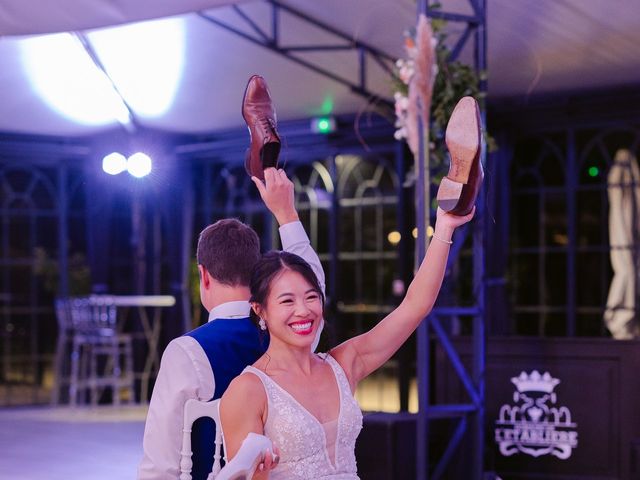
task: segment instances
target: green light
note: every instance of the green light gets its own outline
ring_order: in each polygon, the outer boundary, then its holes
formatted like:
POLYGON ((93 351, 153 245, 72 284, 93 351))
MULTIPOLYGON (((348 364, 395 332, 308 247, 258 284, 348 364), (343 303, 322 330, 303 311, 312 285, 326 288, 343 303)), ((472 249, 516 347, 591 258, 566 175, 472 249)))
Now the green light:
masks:
POLYGON ((329 95, 326 95, 320 107, 320 109, 314 114, 325 115, 330 115, 333 111, 334 106, 333 97, 329 95))
POLYGON ((595 166, 592 166, 588 168, 588 175, 591 177, 595 177, 599 175, 599 168, 595 166))
POLYGON ((331 129, 331 125, 329 119, 325 118, 322 118, 318 120, 317 126, 319 133, 329 133, 331 129))
POLYGON ((336 122, 334 118, 330 116, 324 116, 320 117, 312 118, 310 127, 312 132, 314 133, 326 135, 331 133, 336 130, 336 122))

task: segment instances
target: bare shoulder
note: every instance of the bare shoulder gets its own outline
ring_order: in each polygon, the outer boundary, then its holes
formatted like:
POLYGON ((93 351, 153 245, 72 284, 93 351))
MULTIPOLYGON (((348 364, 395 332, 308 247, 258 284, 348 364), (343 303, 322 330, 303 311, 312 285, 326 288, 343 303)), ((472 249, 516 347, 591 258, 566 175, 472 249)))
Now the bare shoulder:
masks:
POLYGON ((261 380, 255 375, 251 373, 243 373, 235 378, 229 385, 222 398, 224 402, 227 399, 236 399, 241 400, 249 398, 256 400, 266 400, 266 395, 261 380))
POLYGON ((234 457, 248 433, 253 432, 260 434, 264 432, 264 420, 266 413, 266 395, 260 379, 252 373, 243 373, 233 380, 222 397, 220 408, 221 425, 225 440, 225 447, 229 459, 234 457))

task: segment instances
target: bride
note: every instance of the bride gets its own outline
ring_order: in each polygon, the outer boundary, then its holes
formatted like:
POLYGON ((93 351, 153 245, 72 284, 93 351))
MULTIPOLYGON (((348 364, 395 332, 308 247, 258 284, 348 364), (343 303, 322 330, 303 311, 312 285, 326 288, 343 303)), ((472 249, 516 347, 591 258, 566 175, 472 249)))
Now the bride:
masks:
POLYGON ((252 314, 259 327, 269 332, 270 342, 266 353, 232 382, 222 398, 220 408, 227 458, 232 459, 250 432, 266 435, 279 450, 279 461, 265 460, 254 475, 253 479, 358 479, 355 458, 355 441, 362 427, 362 415, 353 394, 359 381, 384 364, 402 345, 432 309, 443 281, 452 234, 456 228, 472 219, 475 209, 465 216, 452 215, 438 208, 435 232, 424 259, 400 305, 369 331, 348 340, 324 354, 311 353, 311 348, 323 314, 324 297, 315 275, 306 262, 294 254, 276 251, 265 254, 254 270, 251 283, 252 314))

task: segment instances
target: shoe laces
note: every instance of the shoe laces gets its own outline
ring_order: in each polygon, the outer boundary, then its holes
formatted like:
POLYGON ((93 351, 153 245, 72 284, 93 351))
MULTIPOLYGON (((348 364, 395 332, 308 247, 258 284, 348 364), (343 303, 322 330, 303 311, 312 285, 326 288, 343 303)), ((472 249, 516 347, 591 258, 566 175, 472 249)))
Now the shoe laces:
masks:
POLYGON ((259 118, 259 123, 265 134, 265 144, 267 141, 267 136, 270 134, 275 132, 275 125, 272 119, 268 117, 264 116, 260 117, 259 118))

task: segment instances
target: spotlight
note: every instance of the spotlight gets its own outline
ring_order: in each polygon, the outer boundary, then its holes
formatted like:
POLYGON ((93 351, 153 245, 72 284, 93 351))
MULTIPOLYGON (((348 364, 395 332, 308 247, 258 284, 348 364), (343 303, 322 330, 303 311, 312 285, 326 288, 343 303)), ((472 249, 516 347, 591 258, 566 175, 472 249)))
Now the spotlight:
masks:
POLYGON ((147 155, 141 152, 137 152, 129 157, 127 161, 127 171, 135 177, 139 178, 143 177, 147 175, 151 172, 152 167, 152 163, 151 158, 147 155))
POLYGON ((102 165, 103 171, 111 175, 116 175, 126 170, 127 168, 127 159, 121 154, 117 152, 114 152, 107 155, 103 158, 102 165))

